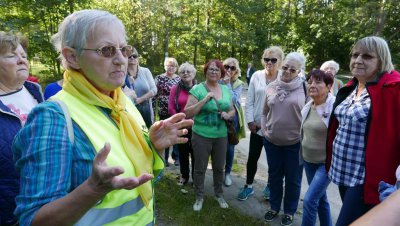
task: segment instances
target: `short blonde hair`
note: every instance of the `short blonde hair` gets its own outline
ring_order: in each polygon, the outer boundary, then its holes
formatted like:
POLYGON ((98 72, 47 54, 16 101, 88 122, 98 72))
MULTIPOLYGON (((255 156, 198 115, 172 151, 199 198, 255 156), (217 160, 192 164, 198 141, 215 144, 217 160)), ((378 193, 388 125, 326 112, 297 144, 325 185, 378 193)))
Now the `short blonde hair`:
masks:
POLYGON ((283 50, 278 46, 272 46, 264 50, 261 60, 262 65, 265 67, 264 57, 266 57, 266 55, 270 53, 274 53, 278 55, 278 61, 279 65, 276 65, 279 67, 282 63, 285 56, 283 50))
POLYGON ((171 57, 167 57, 164 62, 164 66, 165 66, 169 63, 171 63, 176 67, 178 67, 179 66, 177 60, 176 59, 171 57))
POLYGON ((358 48, 365 49, 370 52, 374 52, 379 60, 380 64, 380 71, 381 73, 386 71, 389 73, 394 70, 394 66, 393 65, 390 51, 387 43, 383 38, 375 36, 369 36, 361 39, 356 42, 353 47, 351 51, 351 54, 355 48, 358 48))
POLYGON ((233 57, 229 58, 228 58, 223 61, 223 64, 226 65, 232 63, 233 63, 236 68, 236 72, 233 76, 232 79, 235 80, 239 77, 241 76, 241 71, 239 65, 239 61, 235 58, 231 58, 233 57))

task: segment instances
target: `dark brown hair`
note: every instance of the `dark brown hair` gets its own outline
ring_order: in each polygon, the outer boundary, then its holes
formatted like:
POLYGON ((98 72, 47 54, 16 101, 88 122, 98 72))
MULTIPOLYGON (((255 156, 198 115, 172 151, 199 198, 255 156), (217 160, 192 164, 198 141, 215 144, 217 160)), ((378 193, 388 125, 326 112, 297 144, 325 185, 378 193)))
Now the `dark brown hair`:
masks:
POLYGON ((312 69, 314 70, 310 71, 306 77, 306 80, 309 81, 310 79, 314 79, 318 81, 322 81, 327 85, 332 85, 333 83, 333 75, 330 73, 325 73, 324 71, 317 69, 312 69))

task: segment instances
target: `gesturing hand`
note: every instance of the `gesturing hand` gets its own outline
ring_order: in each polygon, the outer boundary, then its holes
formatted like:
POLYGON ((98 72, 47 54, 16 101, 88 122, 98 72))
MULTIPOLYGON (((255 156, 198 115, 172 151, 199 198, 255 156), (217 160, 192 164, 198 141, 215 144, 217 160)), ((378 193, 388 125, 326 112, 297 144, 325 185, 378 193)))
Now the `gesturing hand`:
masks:
POLYGON ((161 151, 168 147, 178 143, 185 143, 189 140, 183 136, 189 132, 186 128, 193 126, 193 120, 189 119, 185 119, 185 113, 178 113, 165 120, 158 121, 153 124, 150 128, 149 133, 150 140, 155 148, 159 151, 161 151))
POLYGON ((122 189, 133 189, 146 182, 152 179, 154 175, 148 174, 143 174, 138 177, 125 177, 120 176, 125 170, 121 167, 111 167, 106 164, 106 159, 111 150, 110 144, 106 143, 102 149, 98 152, 94 159, 92 167, 92 173, 88 179, 88 183, 94 192, 104 195, 113 190, 122 189))

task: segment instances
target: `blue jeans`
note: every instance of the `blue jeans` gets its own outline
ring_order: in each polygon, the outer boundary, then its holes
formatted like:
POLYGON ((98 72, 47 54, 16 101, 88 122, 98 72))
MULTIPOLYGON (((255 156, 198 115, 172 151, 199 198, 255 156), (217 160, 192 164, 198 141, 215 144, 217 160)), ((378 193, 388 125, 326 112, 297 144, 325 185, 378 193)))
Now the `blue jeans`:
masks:
POLYGON ((268 171, 269 176, 268 181, 268 186, 270 190, 270 204, 272 210, 279 212, 283 198, 284 200, 284 214, 294 215, 297 209, 299 201, 301 187, 302 173, 303 167, 299 161, 299 156, 300 142, 292 145, 280 146, 275 145, 264 138, 264 146, 267 155, 268 171), (285 190, 283 187, 283 179, 285 179, 285 190), (284 198, 283 195, 283 189, 285 191, 284 198))
POLYGON ((340 211, 336 224, 336 226, 347 226, 370 210, 375 205, 369 205, 364 202, 364 184, 360 185, 357 185, 353 187, 343 186, 339 186, 339 190, 340 194, 343 204, 340 211))
POLYGON ((302 221, 302 225, 307 226, 314 226, 316 223, 317 211, 319 218, 321 226, 332 226, 332 222, 330 208, 326 193, 327 188, 330 182, 326 172, 324 163, 317 164, 304 161, 304 167, 309 187, 305 195, 304 200, 303 214, 302 221))

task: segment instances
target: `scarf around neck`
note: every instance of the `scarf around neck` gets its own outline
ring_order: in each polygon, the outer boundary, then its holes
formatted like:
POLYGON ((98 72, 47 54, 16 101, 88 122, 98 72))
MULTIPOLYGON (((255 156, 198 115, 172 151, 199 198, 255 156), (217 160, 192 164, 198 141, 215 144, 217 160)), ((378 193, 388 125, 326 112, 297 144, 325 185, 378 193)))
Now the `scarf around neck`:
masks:
POLYGON ((293 79, 288 83, 282 81, 281 79, 281 75, 276 79, 277 84, 275 88, 276 90, 276 96, 279 100, 280 102, 284 102, 283 101, 291 92, 292 91, 298 88, 302 83, 303 82, 299 76, 298 76, 293 79))
MULTIPOLYGON (((132 116, 125 109, 127 99, 124 95, 120 87, 111 92, 111 97, 102 93, 89 82, 84 75, 79 72, 70 70, 66 70, 64 73, 64 78, 63 89, 67 92, 79 99, 87 104, 112 110, 110 116, 118 127, 120 132, 121 141, 124 148, 124 151, 134 167, 137 176, 138 176, 144 173, 152 173, 152 168, 153 154, 142 133, 141 127, 132 116), (138 149, 131 147, 141 147, 138 149)), ((137 188, 141 198, 146 207, 149 208, 149 204, 153 194, 150 180, 137 188)))

